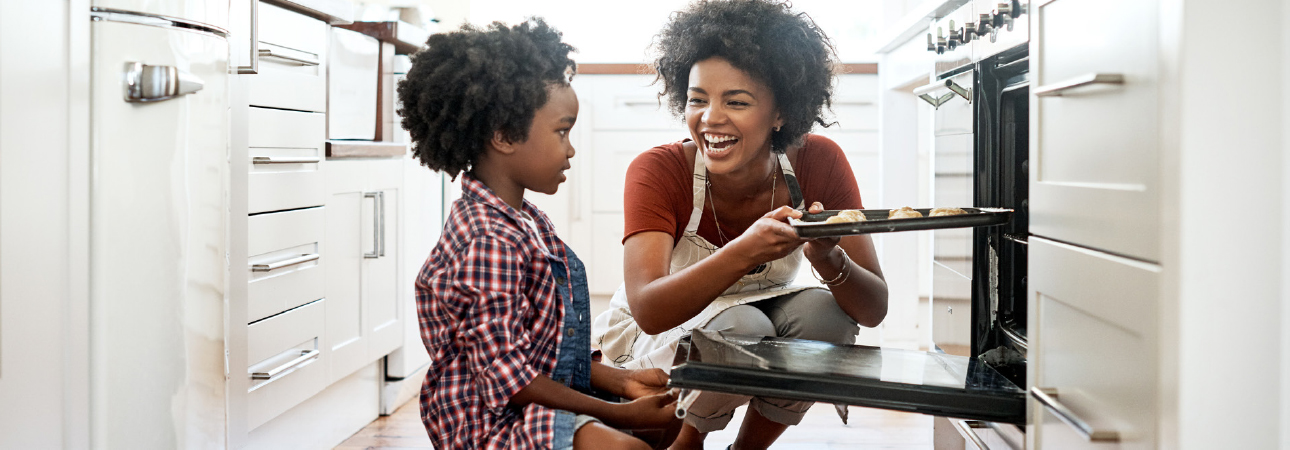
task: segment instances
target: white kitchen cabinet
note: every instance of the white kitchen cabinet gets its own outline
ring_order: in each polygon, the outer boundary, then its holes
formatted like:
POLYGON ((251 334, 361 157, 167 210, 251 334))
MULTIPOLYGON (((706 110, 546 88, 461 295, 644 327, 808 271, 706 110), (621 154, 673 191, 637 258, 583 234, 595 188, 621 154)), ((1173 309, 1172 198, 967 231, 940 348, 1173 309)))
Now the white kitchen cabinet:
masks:
POLYGON ((323 168, 327 191, 325 247, 328 258, 326 269, 326 295, 327 299, 326 328, 327 355, 330 360, 329 380, 338 380, 382 357, 402 345, 404 334, 401 324, 406 312, 399 309, 399 284, 403 282, 398 270, 401 248, 399 244, 400 204, 403 187, 403 162, 401 158, 381 159, 326 160, 323 168))
POLYGON ((326 80, 327 72, 328 27, 325 22, 260 1, 259 7, 258 48, 258 73, 248 78, 249 101, 251 105, 257 106, 302 111, 326 112, 327 100, 326 80))
POLYGON ((1150 261, 1160 261, 1160 241, 1143 237, 1152 235, 1160 222, 1158 64, 1158 22, 1156 1, 1056 0, 1032 5, 1035 34, 1030 46, 1032 84, 1030 170, 1030 230, 1034 234, 1150 261))
MULTIPOLYGON (((1032 236, 1029 251, 1029 332, 1028 385, 1055 393, 1051 398, 1068 410, 1067 415, 1085 423, 1094 431, 1118 433, 1120 449, 1155 449, 1157 405, 1156 375, 1157 321, 1154 312, 1158 297, 1161 270, 1159 266, 1032 236)), ((1055 415, 1059 408, 1046 406, 1031 393, 1031 449, 1103 449, 1107 444, 1087 441, 1085 437, 1055 415)))
POLYGON ((268 108, 248 107, 248 141, 250 162, 248 166, 248 210, 251 214, 322 205, 325 198, 320 163, 324 156, 326 115, 322 113, 292 111, 268 108))

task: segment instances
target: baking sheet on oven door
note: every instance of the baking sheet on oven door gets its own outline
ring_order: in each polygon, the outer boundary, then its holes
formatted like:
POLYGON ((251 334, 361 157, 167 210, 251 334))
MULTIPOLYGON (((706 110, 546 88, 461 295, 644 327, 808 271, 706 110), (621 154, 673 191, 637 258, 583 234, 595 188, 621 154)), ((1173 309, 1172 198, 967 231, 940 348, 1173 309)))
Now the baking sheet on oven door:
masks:
POLYGON ((1025 392, 976 358, 909 350, 855 345, 838 345, 815 341, 729 334, 698 329, 680 344, 670 376, 669 386, 685 389, 706 390, 757 396, 822 402, 916 412, 940 416, 1021 424, 1025 421, 1025 392))
POLYGON ((867 209, 861 210, 868 220, 864 221, 827 224, 821 223, 828 218, 838 214, 841 210, 829 210, 814 214, 808 213, 804 214, 801 220, 790 221, 801 238, 812 238, 890 232, 990 226, 1005 224, 1011 219, 1013 209, 991 208, 960 208, 968 213, 956 215, 929 217, 931 208, 917 209, 924 217, 901 219, 887 219, 890 209, 867 209))

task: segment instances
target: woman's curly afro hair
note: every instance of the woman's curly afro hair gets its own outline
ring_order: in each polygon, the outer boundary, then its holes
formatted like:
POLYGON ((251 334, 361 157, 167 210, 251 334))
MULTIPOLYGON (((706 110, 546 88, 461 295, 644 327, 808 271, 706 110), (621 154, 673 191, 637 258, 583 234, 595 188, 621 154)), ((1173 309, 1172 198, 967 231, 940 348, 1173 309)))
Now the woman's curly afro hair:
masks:
POLYGON ((686 9, 673 14, 670 21, 654 39, 652 49, 657 55, 654 66, 663 85, 663 93, 673 114, 682 115, 686 106, 689 76, 692 65, 711 57, 720 57, 768 86, 774 95, 783 123, 780 130, 771 134, 772 149, 779 152, 799 143, 815 122, 829 127, 822 116, 823 107, 831 105, 833 73, 836 62, 835 52, 829 39, 806 13, 792 13, 789 3, 772 0, 700 0, 686 9))
POLYGON ((567 85, 577 67, 568 55, 574 48, 561 41, 561 33, 548 25, 541 18, 532 18, 511 28, 497 21, 482 29, 468 24, 457 31, 430 35, 425 49, 412 56, 412 68, 398 86, 403 128, 409 131, 413 144, 413 155, 430 169, 444 172, 454 177, 471 169, 496 131, 512 143, 525 141, 536 111, 548 102, 547 88, 553 85, 567 85))

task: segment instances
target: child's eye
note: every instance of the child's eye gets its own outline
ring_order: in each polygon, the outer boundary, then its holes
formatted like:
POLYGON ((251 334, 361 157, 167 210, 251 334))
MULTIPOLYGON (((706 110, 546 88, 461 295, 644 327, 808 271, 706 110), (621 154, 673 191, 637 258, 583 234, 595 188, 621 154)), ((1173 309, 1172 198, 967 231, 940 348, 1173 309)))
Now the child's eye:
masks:
POLYGON ((562 137, 566 137, 569 134, 570 130, 568 129, 562 129, 557 131, 558 135, 562 137))

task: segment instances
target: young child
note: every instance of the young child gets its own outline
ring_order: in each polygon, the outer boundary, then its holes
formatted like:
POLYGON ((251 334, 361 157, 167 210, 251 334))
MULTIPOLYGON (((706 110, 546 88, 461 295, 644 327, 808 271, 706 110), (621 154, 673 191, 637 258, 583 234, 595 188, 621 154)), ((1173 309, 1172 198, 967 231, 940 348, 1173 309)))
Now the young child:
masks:
POLYGON ((555 194, 575 153, 568 135, 578 115, 578 100, 568 81, 576 68, 560 33, 536 18, 511 28, 497 22, 483 29, 467 25, 455 32, 432 35, 398 89, 404 128, 411 133, 414 154, 427 168, 462 177, 462 198, 454 202, 442 235, 415 282, 422 339, 433 360, 420 394, 422 420, 436 449, 546 449, 651 448, 644 441, 617 429, 680 429, 674 416, 675 400, 666 390, 666 375, 659 369, 627 371, 591 361, 589 304, 584 267, 572 250, 556 235, 547 216, 523 198, 526 191, 555 194), (625 403, 610 402, 588 395, 592 388, 631 400, 625 403))

